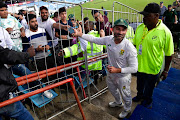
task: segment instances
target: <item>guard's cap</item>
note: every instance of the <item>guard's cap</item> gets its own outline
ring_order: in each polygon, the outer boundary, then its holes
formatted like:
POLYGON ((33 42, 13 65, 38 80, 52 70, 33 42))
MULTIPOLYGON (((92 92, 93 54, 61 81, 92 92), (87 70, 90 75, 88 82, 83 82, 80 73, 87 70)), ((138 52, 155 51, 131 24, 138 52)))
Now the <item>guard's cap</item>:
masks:
POLYGON ((150 3, 147 5, 146 6, 143 11, 139 12, 141 14, 145 15, 151 13, 159 13, 160 15, 161 9, 160 11, 160 6, 156 3, 150 3))
POLYGON ((128 28, 128 24, 124 19, 120 18, 121 19, 116 20, 114 23, 113 27, 118 26, 118 25, 125 26, 127 28, 128 28))

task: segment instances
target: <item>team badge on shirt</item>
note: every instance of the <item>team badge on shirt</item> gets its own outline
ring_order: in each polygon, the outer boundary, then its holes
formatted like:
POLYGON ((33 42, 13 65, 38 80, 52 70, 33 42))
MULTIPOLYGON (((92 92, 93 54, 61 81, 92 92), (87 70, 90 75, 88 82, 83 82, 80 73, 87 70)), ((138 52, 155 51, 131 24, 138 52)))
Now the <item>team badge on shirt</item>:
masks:
POLYGON ((124 50, 122 49, 121 48, 120 54, 123 55, 124 54, 124 50))
POLYGON ((156 41, 158 37, 157 36, 153 36, 152 39, 154 41, 156 41))
POLYGON ((112 46, 110 45, 112 44, 108 44, 108 47, 112 46))
POLYGON ((126 86, 123 86, 123 89, 126 89, 126 86))

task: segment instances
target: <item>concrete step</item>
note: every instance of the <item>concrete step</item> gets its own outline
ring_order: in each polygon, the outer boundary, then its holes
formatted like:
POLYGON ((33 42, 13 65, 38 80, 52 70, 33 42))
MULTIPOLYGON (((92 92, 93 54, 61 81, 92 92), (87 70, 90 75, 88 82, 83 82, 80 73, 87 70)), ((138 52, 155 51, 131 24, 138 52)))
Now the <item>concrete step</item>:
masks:
MULTIPOLYGON (((82 102, 84 103, 81 103, 86 119, 87 120, 118 120, 118 119, 108 113, 104 111, 99 107, 94 105, 95 104, 90 104, 86 102, 82 102)), ((53 120, 82 120, 82 117, 78 107, 76 106, 67 111, 59 115, 52 119, 53 120)))

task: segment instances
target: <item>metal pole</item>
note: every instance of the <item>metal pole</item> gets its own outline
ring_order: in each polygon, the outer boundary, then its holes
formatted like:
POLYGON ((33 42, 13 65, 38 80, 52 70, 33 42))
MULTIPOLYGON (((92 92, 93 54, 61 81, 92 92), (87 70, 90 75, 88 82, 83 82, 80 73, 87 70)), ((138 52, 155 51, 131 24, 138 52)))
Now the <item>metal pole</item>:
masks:
POLYGON ((113 1, 113 5, 112 18, 112 27, 114 24, 114 3, 113 1))
POLYGON ((82 107, 80 102, 76 91, 74 85, 72 81, 70 81, 70 84, 72 88, 76 101, 78 105, 80 111, 83 118, 83 120, 86 120, 82 107))
MULTIPOLYGON (((86 73, 87 87, 88 93, 89 103, 91 103, 91 96, 90 98, 91 94, 90 91, 89 78, 88 65, 87 52, 87 50, 84 51, 85 61, 85 67, 86 73)), ((81 6, 81 11, 82 21, 83 19, 83 9, 81 6)), ((85 33, 84 28, 84 20, 82 24, 83 26, 83 33, 85 33)))

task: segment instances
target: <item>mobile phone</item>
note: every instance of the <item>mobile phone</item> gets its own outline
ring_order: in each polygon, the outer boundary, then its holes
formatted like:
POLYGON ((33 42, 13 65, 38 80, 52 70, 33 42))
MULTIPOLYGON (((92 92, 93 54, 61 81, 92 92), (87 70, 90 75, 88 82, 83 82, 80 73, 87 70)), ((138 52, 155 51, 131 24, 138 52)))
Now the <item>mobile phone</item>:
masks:
POLYGON ((79 28, 79 24, 77 22, 75 27, 76 29, 79 28))
POLYGON ((69 27, 68 30, 70 34, 74 33, 74 31, 73 27, 69 27))

